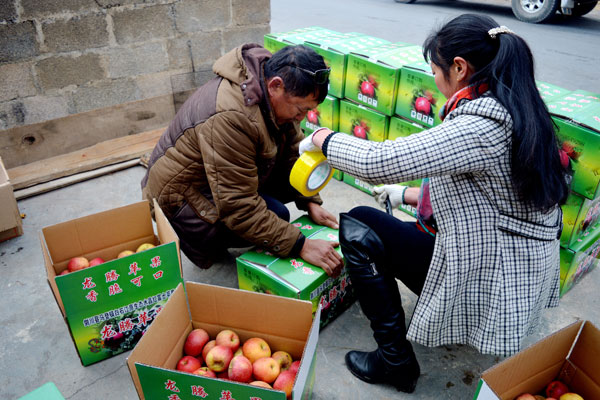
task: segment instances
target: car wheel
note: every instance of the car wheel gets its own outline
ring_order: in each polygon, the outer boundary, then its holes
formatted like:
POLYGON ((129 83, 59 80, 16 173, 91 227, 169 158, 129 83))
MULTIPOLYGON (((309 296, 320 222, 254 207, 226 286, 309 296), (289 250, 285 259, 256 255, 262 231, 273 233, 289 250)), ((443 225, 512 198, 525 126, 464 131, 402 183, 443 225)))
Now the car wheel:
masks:
POLYGON ((591 1, 593 2, 581 3, 575 3, 575 6, 572 11, 571 17, 579 17, 584 15, 592 11, 596 6, 598 2, 599 1, 591 1))
POLYGON ((532 23, 546 22, 554 16, 559 6, 560 0, 512 0, 512 9, 514 14, 519 20, 532 23))
POLYGON ((417 0, 395 0, 396 3, 402 3, 406 4, 413 3, 417 0))

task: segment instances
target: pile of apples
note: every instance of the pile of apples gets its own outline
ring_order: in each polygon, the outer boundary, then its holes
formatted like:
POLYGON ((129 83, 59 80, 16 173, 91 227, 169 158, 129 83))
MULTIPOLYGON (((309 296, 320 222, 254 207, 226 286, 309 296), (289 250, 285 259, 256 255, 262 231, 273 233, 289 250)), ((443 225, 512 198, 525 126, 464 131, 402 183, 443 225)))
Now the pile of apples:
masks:
MULTIPOLYGON (((81 257, 74 257, 70 259, 67 265, 67 268, 58 275, 65 275, 69 273, 92 267, 106 262, 103 258, 99 257, 94 258, 90 260, 84 257, 80 256, 81 257)), ((128 256, 132 254, 147 250, 151 248, 155 247, 154 244, 148 243, 144 243, 138 247, 135 252, 130 250, 125 250, 118 254, 117 259, 128 256)))
POLYGON ((183 350, 185 355, 178 362, 176 366, 177 370, 207 377, 229 380, 282 391, 286 393, 287 399, 291 398, 291 394, 300 362, 299 360, 294 361, 289 353, 282 351, 276 351, 272 353, 269 345, 264 339, 257 337, 250 338, 241 344, 239 337, 233 330, 225 329, 219 332, 214 340, 210 340, 208 333, 204 329, 198 328, 192 330, 186 339, 183 350))
POLYGON ((546 397, 542 395, 533 395, 528 393, 524 393, 518 396, 515 400, 585 400, 581 396, 575 393, 571 392, 567 385, 560 381, 556 380, 549 383, 545 390, 546 397))

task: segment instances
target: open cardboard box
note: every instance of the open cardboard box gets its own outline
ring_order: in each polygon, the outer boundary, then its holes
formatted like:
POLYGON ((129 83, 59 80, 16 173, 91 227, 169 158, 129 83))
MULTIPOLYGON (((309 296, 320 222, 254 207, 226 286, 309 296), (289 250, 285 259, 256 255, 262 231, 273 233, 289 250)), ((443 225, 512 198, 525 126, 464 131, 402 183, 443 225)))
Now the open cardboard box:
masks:
POLYGON ((565 383, 571 391, 577 393, 586 400, 600 399, 600 330, 588 321, 578 321, 549 336, 489 369, 482 374, 474 400, 512 400, 522 393, 538 394, 544 391, 546 386, 552 381, 557 379, 565 383))
POLYGON ((89 365, 133 348, 182 279, 182 273, 178 238, 156 201, 154 206, 158 237, 154 232, 149 203, 144 201, 42 228, 40 239, 49 285, 66 322, 83 365, 89 365), (70 259, 81 255, 89 259, 100 257, 107 261, 103 264, 62 275, 70 259), (143 243, 153 243, 156 247, 117 259, 119 252, 128 249, 134 251, 143 243))
POLYGON ((23 234, 22 223, 16 200, 14 194, 12 186, 9 180, 9 177, 4 166, 1 157, 0 160, 0 204, 2 205, 0 208, 0 242, 19 236, 23 234))
POLYGON ((264 400, 286 400, 284 392, 253 386, 246 384, 195 375, 175 370, 178 360, 184 355, 183 346, 188 334, 195 328, 204 328, 212 339, 222 329, 231 329, 238 334, 242 342, 252 337, 261 337, 268 342, 273 351, 282 350, 290 353, 295 361, 300 358, 301 362, 292 393, 292 400, 310 398, 314 381, 314 372, 319 331, 320 308, 313 321, 311 302, 192 282, 186 282, 184 287, 179 285, 159 315, 127 359, 127 364, 140 399, 164 399, 176 394, 180 400, 193 399, 200 397, 238 399, 258 398, 264 400))

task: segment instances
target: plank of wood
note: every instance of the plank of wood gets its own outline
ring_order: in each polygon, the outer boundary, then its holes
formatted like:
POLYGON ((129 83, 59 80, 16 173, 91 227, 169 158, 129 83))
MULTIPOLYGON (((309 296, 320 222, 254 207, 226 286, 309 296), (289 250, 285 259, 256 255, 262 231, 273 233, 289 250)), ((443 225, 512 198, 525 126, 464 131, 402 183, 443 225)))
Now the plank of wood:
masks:
POLYGON ((139 158, 103 167, 89 171, 80 173, 57 179, 22 189, 14 191, 15 198, 19 200, 60 188, 110 173, 135 166, 140 165, 139 158))
POLYGON ((56 179, 133 159, 136 159, 153 149, 165 128, 154 130, 108 140, 80 150, 12 168, 7 171, 14 191, 56 179))
POLYGON ((39 123, 16 127, 0 132, 0 154, 4 161, 6 168, 13 168, 60 155, 77 151, 105 141, 155 129, 168 125, 175 115, 173 93, 148 99, 136 101, 67 116, 39 123))

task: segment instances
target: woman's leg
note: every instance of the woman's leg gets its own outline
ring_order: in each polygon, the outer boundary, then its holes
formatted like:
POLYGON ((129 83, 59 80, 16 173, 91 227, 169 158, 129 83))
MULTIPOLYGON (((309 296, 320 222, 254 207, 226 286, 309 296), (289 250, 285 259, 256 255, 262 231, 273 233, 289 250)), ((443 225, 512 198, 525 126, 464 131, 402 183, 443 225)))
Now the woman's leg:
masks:
POLYGON ((359 378, 370 383, 388 383, 405 392, 413 392, 420 374, 420 369, 411 345, 406 339, 406 331, 403 310, 394 272, 401 269, 393 263, 394 255, 400 255, 406 270, 402 273, 415 291, 420 292, 426 271, 419 273, 414 265, 416 261, 426 269, 428 265, 427 258, 431 259, 431 254, 414 254, 414 250, 423 248, 422 242, 433 242, 433 238, 429 239, 418 235, 414 238, 415 233, 409 223, 405 223, 376 209, 365 207, 360 207, 340 216, 340 242, 346 263, 346 267, 359 302, 364 313, 370 321, 378 349, 371 352, 350 351, 346 356, 346 363, 350 371, 359 378), (405 260, 401 251, 409 251, 410 259, 405 260))

